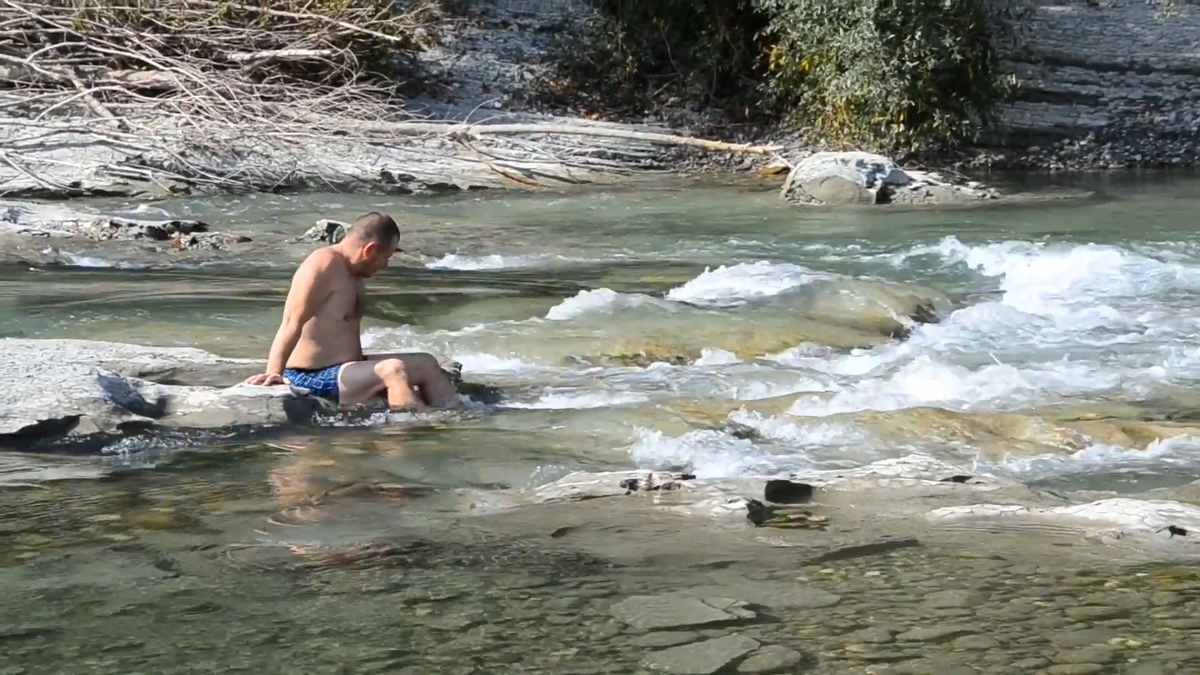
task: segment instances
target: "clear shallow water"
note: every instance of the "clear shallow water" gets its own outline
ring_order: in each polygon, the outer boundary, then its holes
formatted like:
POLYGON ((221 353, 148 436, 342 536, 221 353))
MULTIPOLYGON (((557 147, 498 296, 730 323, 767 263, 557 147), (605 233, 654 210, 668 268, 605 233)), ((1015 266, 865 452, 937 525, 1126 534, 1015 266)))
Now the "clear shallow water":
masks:
POLYGON ((175 646, 214 667, 296 667, 343 672, 634 672, 652 646, 611 616, 608 605, 625 597, 708 583, 726 587, 749 580, 775 589, 814 585, 845 598, 827 612, 807 609, 754 628, 763 644, 785 645, 811 656, 808 667, 832 673, 976 654, 954 640, 989 631, 1004 640, 978 649, 978 661, 997 672, 1038 672, 1062 653, 1049 634, 1099 626, 1140 645, 1082 662, 1120 673, 1145 660, 1185 673, 1199 626, 1184 624, 1200 591, 1194 572, 1120 572, 1139 609, 1084 621, 1066 610, 1117 576, 1100 562, 1029 563, 1033 552, 998 544, 987 563, 968 555, 976 540, 950 540, 830 567, 798 563, 786 550, 755 548, 749 535, 625 508, 521 512, 465 522, 439 499, 392 492, 341 495, 338 485, 418 485, 479 495, 542 484, 574 470, 680 469, 708 478, 779 476, 815 469, 846 469, 918 452, 1034 485, 1130 493, 1176 488, 1197 478, 1194 381, 1200 372, 1200 244, 1191 221, 1200 210, 1193 181, 1102 184, 1100 199, 1012 208, 892 212, 804 211, 778 205, 773 196, 724 189, 411 201, 324 196, 247 198, 154 205, 250 234, 256 241, 242 253, 186 256, 108 244, 48 251, 43 241, 6 249, 0 273, 0 317, 5 335, 88 338, 201 348, 231 356, 265 355, 292 268, 312 247, 288 242, 321 216, 349 220, 367 209, 385 209, 404 223, 407 257, 374 281, 364 342, 374 350, 427 349, 463 362, 465 378, 500 387, 504 400, 465 419, 418 429, 381 424, 357 429, 291 430, 268 446, 175 437, 122 443, 97 459, 68 459, 73 472, 103 477, 6 491, 0 532, 12 545, 0 568, 5 587, 23 589, 4 607, 16 621, 17 666, 33 672, 56 659, 91 659, 93 672, 167 671, 172 639, 130 635, 155 624, 171 625, 175 646), (901 630, 958 620, 975 628, 929 646, 864 642, 851 635, 877 624, 881 615, 901 630), (922 608, 921 594, 947 585, 984 593, 969 607, 922 608), (1036 580, 1054 579, 1044 625, 1033 631, 1009 607, 1044 601, 1036 580), (312 495, 336 490, 313 508, 312 495))

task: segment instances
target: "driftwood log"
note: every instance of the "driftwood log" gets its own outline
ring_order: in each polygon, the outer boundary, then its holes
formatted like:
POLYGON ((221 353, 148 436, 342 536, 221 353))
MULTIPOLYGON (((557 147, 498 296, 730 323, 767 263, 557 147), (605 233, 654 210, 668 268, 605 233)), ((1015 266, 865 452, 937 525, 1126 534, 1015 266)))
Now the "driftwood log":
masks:
MULTIPOLYGON (((0 167, 13 182, 69 192, 76 176, 101 171, 108 175, 208 189, 267 189, 290 182, 293 173, 311 171, 313 148, 327 145, 337 154, 347 146, 414 149, 405 162, 442 161, 448 156, 514 183, 538 186, 547 174, 570 181, 575 172, 602 172, 647 166, 652 145, 723 152, 770 154, 772 149, 590 122, 468 124, 415 118, 404 110, 400 88, 413 74, 407 58, 438 38, 440 28, 451 21, 433 0, 369 0, 328 6, 291 0, 266 6, 204 0, 159 0, 153 3, 121 3, 108 0, 0 0, 0 167), (106 154, 80 161, 67 148, 103 148, 106 154)), ((0 179, 0 194, 17 191, 0 179)))

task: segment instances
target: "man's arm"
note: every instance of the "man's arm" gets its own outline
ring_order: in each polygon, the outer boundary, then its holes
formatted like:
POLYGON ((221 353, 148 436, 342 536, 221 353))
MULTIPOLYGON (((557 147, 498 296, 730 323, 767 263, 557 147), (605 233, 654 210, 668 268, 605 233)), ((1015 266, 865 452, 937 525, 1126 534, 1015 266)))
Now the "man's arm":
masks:
POLYGON ((246 384, 267 385, 284 383, 283 373, 288 359, 299 340, 304 324, 317 314, 329 295, 329 285, 328 281, 332 260, 328 254, 322 255, 318 254, 311 257, 302 264, 293 277, 283 312, 282 320, 275 336, 268 356, 266 372, 246 379, 246 384))

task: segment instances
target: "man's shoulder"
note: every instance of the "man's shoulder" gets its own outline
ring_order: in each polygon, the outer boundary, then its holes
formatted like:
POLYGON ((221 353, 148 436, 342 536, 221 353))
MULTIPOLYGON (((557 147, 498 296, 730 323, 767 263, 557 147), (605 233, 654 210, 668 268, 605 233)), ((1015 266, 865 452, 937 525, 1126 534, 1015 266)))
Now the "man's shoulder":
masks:
POLYGON ((338 269, 341 265, 341 260, 330 247, 324 247, 311 252, 300 265, 300 269, 312 273, 321 273, 338 269))

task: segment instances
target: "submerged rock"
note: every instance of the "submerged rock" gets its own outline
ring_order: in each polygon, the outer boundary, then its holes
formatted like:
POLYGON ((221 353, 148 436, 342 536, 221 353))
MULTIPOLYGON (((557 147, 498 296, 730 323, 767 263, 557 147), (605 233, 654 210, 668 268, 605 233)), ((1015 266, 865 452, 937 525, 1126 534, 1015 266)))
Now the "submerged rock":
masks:
POLYGON ((737 673, 753 673, 760 674, 793 672, 804 660, 803 655, 789 648, 778 645, 767 645, 756 651, 739 664, 737 673))
POLYGON ((1096 536, 1109 543, 1129 537, 1152 541, 1157 547, 1172 546, 1178 550, 1186 550, 1189 555, 1200 554, 1200 511, 1199 506, 1164 500, 1144 500, 1120 497, 1086 503, 1052 507, 1025 506, 1014 504, 978 504, 940 508, 930 512, 927 517, 936 521, 948 521, 970 519, 992 519, 1026 521, 1030 523, 1047 522, 1075 528, 1096 536))
POLYGON ((631 627, 647 630, 691 628, 755 618, 756 614, 744 608, 745 603, 728 599, 716 602, 682 594, 665 594, 654 596, 634 596, 613 605, 611 609, 614 618, 631 627))
POLYGON ((179 219, 145 220, 83 212, 55 204, 43 204, 28 202, 0 201, 0 234, 12 234, 33 237, 81 237, 97 241, 113 240, 159 242, 176 249, 197 250, 223 250, 234 244, 250 242, 248 237, 211 231, 209 225, 199 221, 179 219))
POLYGON ((820 152, 805 158, 794 165, 782 190, 782 198, 791 202, 818 205, 871 205, 895 203, 926 204, 969 203, 995 199, 999 196, 995 191, 974 183, 959 184, 948 181, 935 174, 902 169, 887 157, 865 152, 820 152))
POLYGON ((719 672, 731 664, 759 647, 759 642, 743 635, 730 635, 692 644, 675 647, 651 654, 642 660, 641 665, 648 670, 691 675, 706 675, 719 672))

